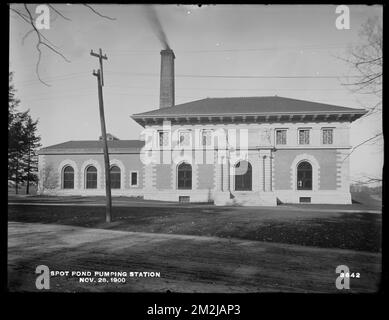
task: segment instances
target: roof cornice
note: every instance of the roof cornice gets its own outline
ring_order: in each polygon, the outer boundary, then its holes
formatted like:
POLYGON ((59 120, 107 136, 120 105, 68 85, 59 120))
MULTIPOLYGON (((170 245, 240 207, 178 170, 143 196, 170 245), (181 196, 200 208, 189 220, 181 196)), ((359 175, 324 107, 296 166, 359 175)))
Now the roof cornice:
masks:
POLYGON ((221 123, 265 123, 290 122, 353 122, 368 112, 367 110, 349 109, 351 110, 337 111, 323 111, 307 112, 303 111, 295 112, 267 112, 245 113, 201 114, 171 114, 149 115, 135 114, 130 117, 143 127, 147 125, 156 125, 163 121, 169 121, 182 124, 182 122, 188 124, 205 123, 203 122, 212 123, 216 122, 221 123))
POLYGON ((353 109, 345 111, 310 111, 288 112, 266 112, 244 113, 227 113, 219 114, 221 113, 207 114, 153 114, 148 115, 140 113, 141 114, 135 114, 131 116, 133 119, 146 118, 163 118, 184 117, 182 118, 191 117, 207 117, 240 116, 262 116, 285 115, 315 115, 338 114, 360 114, 362 115, 367 113, 368 111, 364 109, 353 109))

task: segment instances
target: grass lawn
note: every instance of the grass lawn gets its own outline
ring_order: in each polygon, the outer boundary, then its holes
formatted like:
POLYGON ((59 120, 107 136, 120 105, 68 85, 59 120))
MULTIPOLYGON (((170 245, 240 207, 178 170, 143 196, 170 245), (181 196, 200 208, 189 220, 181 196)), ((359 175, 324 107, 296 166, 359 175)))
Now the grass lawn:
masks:
POLYGON ((126 231, 205 236, 213 236, 223 238, 231 238, 327 248, 335 248, 374 252, 381 252, 381 214, 369 213, 322 212, 305 210, 291 210, 275 208, 221 207, 161 207, 154 206, 134 207, 113 207, 113 222, 107 226, 105 222, 105 207, 100 207, 23 205, 19 206, 9 205, 8 214, 9 221, 59 224, 92 228, 107 229, 126 231))

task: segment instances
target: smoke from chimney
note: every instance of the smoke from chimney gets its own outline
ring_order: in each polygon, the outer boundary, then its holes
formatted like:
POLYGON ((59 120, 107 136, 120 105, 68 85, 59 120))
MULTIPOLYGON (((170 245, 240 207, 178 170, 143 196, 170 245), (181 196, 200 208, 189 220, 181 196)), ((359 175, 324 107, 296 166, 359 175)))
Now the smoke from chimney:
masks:
POLYGON ((175 56, 173 52, 170 48, 168 40, 166 35, 163 29, 157 13, 155 7, 150 5, 144 6, 145 15, 151 26, 155 34, 159 40, 163 48, 161 52, 161 62, 160 85, 160 108, 164 108, 174 106, 175 102, 175 91, 174 66, 174 62, 175 56))
POLYGON ((163 29, 160 21, 156 11, 154 7, 150 5, 146 5, 148 6, 145 6, 145 14, 153 30, 153 31, 159 40, 164 50, 165 49, 170 49, 169 43, 166 35, 163 29))

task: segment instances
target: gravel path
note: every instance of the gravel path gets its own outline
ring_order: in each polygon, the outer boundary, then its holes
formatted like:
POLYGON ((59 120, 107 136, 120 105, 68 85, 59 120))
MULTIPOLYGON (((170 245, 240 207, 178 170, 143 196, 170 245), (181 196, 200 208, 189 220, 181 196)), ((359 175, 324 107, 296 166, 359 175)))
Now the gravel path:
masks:
POLYGON ((34 271, 37 265, 47 265, 51 271, 76 271, 159 272, 162 277, 127 277, 124 284, 112 283, 80 283, 78 277, 52 277, 50 281, 52 291, 117 291, 140 292, 234 292, 267 292, 271 291, 294 292, 323 292, 340 293, 335 286, 336 273, 335 268, 342 264, 347 265, 351 272, 360 272, 361 279, 351 279, 349 292, 373 292, 377 290, 380 277, 381 254, 337 249, 329 249, 223 238, 182 235, 118 231, 49 224, 8 222, 8 275, 10 291, 36 291, 34 271))

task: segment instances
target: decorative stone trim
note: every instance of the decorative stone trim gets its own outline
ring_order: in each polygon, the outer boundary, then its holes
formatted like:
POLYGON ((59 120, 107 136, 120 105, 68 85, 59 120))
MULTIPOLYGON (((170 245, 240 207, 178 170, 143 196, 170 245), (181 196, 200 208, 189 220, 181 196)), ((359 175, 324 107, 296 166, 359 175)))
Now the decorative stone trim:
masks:
MULTIPOLYGON (((236 158, 234 162, 232 164, 230 161, 230 168, 227 168, 227 164, 225 167, 227 172, 228 169, 229 170, 230 178, 230 191, 239 192, 243 192, 245 193, 254 191, 254 166, 253 161, 248 159, 248 157, 239 157, 241 158, 236 158), (246 161, 251 165, 251 169, 252 177, 251 176, 252 189, 250 190, 240 191, 236 191, 235 188, 235 176, 236 176, 235 172, 235 168, 237 164, 242 161, 246 161)), ((226 178, 228 182, 228 175, 226 178)))
POLYGON ((270 166, 271 164, 270 168, 271 180, 271 184, 270 191, 271 191, 275 190, 274 185, 275 187, 275 175, 273 174, 274 170, 274 156, 273 152, 271 152, 270 157, 270 166))
POLYGON ((154 164, 152 164, 151 171, 151 187, 152 189, 156 189, 157 183, 157 166, 154 164))
POLYGON ((143 164, 143 188, 146 190, 154 190, 156 185, 156 167, 154 163, 143 164))
POLYGON ((80 186, 79 181, 80 173, 77 166, 76 162, 70 159, 66 159, 62 161, 61 162, 58 167, 58 178, 59 176, 58 183, 58 187, 59 189, 63 189, 63 171, 66 166, 71 166, 74 170, 74 189, 79 189, 80 186))
POLYGON ((129 188, 138 188, 139 186, 139 171, 135 170, 131 170, 129 173, 129 188), (137 175, 137 183, 136 185, 132 185, 132 173, 136 173, 137 175))
POLYGON ((343 190, 348 191, 349 189, 349 158, 346 159, 347 156, 349 152, 349 150, 337 150, 336 155, 336 186, 337 190, 343 190))
POLYGON ((103 172, 100 164, 97 160, 91 159, 84 161, 81 167, 80 174, 80 176, 82 180, 80 184, 80 189, 86 189, 86 171, 87 167, 91 166, 95 166, 97 170, 97 189, 103 189, 105 188, 104 179, 103 181, 104 176, 104 172, 103 172))
POLYGON ((184 158, 176 164, 173 164, 172 176, 173 186, 172 190, 177 190, 181 191, 182 190, 178 189, 178 169, 179 165, 185 162, 191 165, 192 169, 192 189, 190 190, 197 190, 197 182, 196 178, 197 174, 197 166, 193 164, 193 162, 191 158, 188 158, 186 157, 184 158))
POLYGON ((214 164, 214 191, 219 190, 221 189, 220 184, 220 173, 221 175, 220 169, 220 165, 218 159, 218 153, 215 149, 214 154, 215 159, 214 164))
MULTIPOLYGON (((110 159, 110 168, 113 166, 117 166, 119 167, 121 171, 120 182, 120 189, 125 189, 125 185, 126 177, 127 172, 126 172, 124 164, 120 160, 116 159, 110 159)), ((104 174, 104 178, 105 180, 105 176, 104 174)))
POLYGON ((294 191, 299 191, 301 190, 297 190, 297 167, 300 162, 305 161, 309 162, 312 166, 312 191, 317 191, 319 190, 320 182, 320 166, 318 162, 314 156, 305 153, 303 154, 297 155, 293 161, 290 168, 291 176, 290 181, 291 185, 291 189, 294 191))
POLYGON ((268 150, 259 150, 259 163, 260 181, 259 190, 263 192, 267 192, 271 191, 272 186, 274 186, 274 180, 273 182, 274 177, 273 172, 272 174, 274 164, 272 161, 271 157, 273 156, 271 150, 267 149, 268 150))

